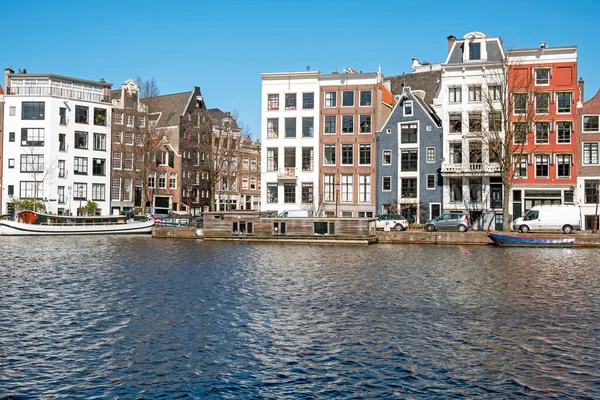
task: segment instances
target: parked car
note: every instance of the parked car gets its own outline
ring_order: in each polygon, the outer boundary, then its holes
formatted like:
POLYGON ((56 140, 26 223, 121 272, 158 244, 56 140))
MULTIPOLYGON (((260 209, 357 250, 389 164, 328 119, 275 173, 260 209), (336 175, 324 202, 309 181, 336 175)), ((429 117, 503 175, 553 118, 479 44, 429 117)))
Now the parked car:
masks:
POLYGON ((574 230, 581 230, 581 211, 578 206, 562 205, 541 205, 532 207, 524 216, 516 219, 513 223, 513 228, 521 232, 525 233, 531 230, 535 231, 550 230, 562 230, 565 234, 569 234, 574 230))
POLYGON ((408 229, 409 224, 407 220, 401 215, 393 214, 385 214, 378 217, 376 224, 376 229, 385 229, 386 225, 390 227, 390 229, 394 229, 397 231, 403 231, 408 229))
POLYGON ((424 229, 430 232, 440 230, 457 230, 461 232, 465 232, 469 230, 471 226, 469 219, 466 214, 459 212, 449 212, 441 215, 429 221, 424 225, 424 229))

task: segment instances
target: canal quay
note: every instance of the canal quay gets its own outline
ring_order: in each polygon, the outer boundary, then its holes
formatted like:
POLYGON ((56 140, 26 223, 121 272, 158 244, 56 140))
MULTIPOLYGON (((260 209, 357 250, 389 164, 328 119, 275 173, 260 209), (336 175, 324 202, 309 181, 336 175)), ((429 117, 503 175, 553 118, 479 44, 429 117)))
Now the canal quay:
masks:
MULTIPOLYGON (((421 229, 411 229, 402 232, 390 231, 392 232, 377 231, 372 238, 353 241, 347 238, 339 238, 333 237, 310 240, 306 237, 290 237, 258 235, 232 236, 212 236, 204 235, 203 229, 180 227, 158 227, 153 228, 152 237, 157 238, 188 239, 200 239, 214 241, 274 242, 297 243, 348 244, 419 244, 442 245, 493 245, 492 241, 488 238, 485 231, 451 232, 447 231, 441 232, 428 232, 421 229)), ((593 234, 588 231, 580 231, 567 235, 559 231, 553 232, 521 234, 514 232, 510 233, 525 236, 545 238, 558 237, 576 237, 574 247, 600 247, 600 234, 593 234)))

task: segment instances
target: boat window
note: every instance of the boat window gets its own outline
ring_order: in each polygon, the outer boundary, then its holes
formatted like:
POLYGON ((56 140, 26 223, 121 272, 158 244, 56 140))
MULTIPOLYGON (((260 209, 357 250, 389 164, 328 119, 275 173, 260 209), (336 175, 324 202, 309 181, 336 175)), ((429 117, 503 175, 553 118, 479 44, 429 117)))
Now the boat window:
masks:
POLYGON ((233 222, 232 226, 232 230, 233 234, 238 234, 238 224, 237 222, 233 222))

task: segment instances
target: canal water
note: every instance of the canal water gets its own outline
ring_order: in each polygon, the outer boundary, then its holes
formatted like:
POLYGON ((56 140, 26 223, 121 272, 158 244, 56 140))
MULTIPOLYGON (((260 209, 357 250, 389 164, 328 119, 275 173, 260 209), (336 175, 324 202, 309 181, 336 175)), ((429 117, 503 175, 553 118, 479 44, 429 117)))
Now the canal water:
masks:
POLYGON ((0 398, 355 398, 600 398, 600 265, 597 249, 507 249, 488 246, 465 247, 459 246, 379 245, 360 247, 199 242, 194 240, 162 240, 134 237, 0 238, 0 398))

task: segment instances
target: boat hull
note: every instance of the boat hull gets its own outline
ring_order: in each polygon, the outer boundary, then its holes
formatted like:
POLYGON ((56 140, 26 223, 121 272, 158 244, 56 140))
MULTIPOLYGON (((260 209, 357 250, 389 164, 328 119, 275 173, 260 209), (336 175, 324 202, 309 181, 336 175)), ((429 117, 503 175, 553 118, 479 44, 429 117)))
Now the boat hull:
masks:
POLYGON ((493 242, 496 245, 504 247, 573 247, 576 238, 546 238, 522 236, 505 235, 503 234, 487 233, 487 235, 493 242))
POLYGON ((0 235, 23 236, 56 235, 91 235, 136 234, 150 234, 155 223, 154 220, 129 222, 122 224, 107 224, 85 225, 65 225, 67 224, 54 225, 28 224, 14 221, 0 220, 0 235))

